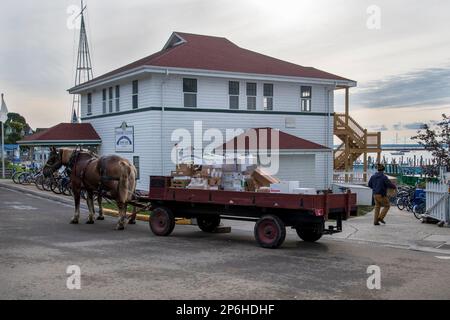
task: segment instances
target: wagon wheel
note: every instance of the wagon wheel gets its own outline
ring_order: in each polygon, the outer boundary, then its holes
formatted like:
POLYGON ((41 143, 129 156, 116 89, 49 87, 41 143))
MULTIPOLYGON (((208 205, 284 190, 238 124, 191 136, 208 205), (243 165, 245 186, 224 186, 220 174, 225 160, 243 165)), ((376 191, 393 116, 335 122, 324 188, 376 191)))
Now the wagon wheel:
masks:
POLYGON ((202 231, 207 232, 209 233, 214 231, 220 224, 221 220, 220 221, 220 216, 214 216, 207 216, 197 217, 197 222, 198 226, 202 231))
POLYGON ((158 236, 167 236, 171 234, 175 226, 175 219, 173 214, 170 209, 163 207, 156 207, 152 212, 149 222, 150 227, 153 233, 158 236))
POLYGON ((277 248, 284 242, 286 235, 286 229, 284 224, 282 220, 276 216, 272 215, 264 216, 257 221, 254 228, 254 235, 259 245, 265 248, 277 248))
POLYGON ((323 234, 323 224, 309 224, 305 225, 297 225, 296 230, 298 235, 303 241, 308 242, 315 242, 321 238, 323 234))

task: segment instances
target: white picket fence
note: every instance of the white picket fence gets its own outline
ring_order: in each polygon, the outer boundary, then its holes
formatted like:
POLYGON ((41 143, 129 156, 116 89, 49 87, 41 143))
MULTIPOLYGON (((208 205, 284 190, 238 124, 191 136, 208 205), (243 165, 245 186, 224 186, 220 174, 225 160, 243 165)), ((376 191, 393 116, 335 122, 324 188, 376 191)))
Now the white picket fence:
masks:
POLYGON ((442 221, 446 223, 450 223, 450 204, 449 189, 449 185, 444 183, 434 183, 428 182, 426 185, 426 214, 437 220, 442 221))

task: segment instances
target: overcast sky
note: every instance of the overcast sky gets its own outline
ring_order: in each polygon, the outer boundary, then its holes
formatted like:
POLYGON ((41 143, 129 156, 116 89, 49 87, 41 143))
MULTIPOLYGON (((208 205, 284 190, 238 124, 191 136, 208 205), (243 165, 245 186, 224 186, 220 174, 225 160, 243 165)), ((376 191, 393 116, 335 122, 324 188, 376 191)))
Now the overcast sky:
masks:
MULTIPOLYGON (((311 66, 358 81, 358 87, 351 90, 351 112, 356 119, 371 130, 383 130, 384 143, 393 142, 397 133, 401 140, 411 135, 421 123, 438 120, 443 112, 450 113, 450 1, 444 0, 413 1, 399 0, 391 1, 367 0, 236 0, 84 0, 88 7, 87 24, 95 77, 99 75, 160 50, 173 30, 178 31, 223 36, 243 47, 305 66, 311 66), (367 11, 372 4, 380 8, 380 29, 373 28, 375 20, 370 20, 372 28, 368 28, 368 19, 373 18, 367 11)), ((76 30, 68 27, 71 5, 80 5, 78 0, 2 0, 0 23, 0 91, 4 93, 9 110, 24 115, 32 127, 47 127, 70 119, 71 97, 66 91, 73 84, 76 30)), ((339 94, 336 100, 336 110, 342 110, 342 98, 339 94)))

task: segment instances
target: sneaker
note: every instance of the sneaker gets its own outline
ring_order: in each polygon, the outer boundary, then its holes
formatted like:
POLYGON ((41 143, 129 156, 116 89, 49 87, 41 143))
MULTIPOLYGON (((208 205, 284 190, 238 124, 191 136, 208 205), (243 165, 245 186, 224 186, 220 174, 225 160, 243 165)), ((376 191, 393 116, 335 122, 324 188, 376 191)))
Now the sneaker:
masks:
POLYGON ((381 224, 386 224, 386 223, 383 219, 379 219, 379 222, 383 223, 381 224))
POLYGON ((374 223, 375 226, 379 226, 380 224, 381 223, 378 222, 374 223))

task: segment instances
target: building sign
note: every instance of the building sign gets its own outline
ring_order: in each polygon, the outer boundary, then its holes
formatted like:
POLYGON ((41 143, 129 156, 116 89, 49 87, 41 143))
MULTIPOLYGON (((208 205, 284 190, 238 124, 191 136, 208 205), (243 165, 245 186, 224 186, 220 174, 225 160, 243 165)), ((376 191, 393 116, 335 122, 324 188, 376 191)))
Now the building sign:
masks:
POLYGON ((134 151, 134 127, 132 126, 127 126, 126 122, 123 122, 121 126, 122 127, 115 128, 115 152, 122 153, 133 153, 134 151))

